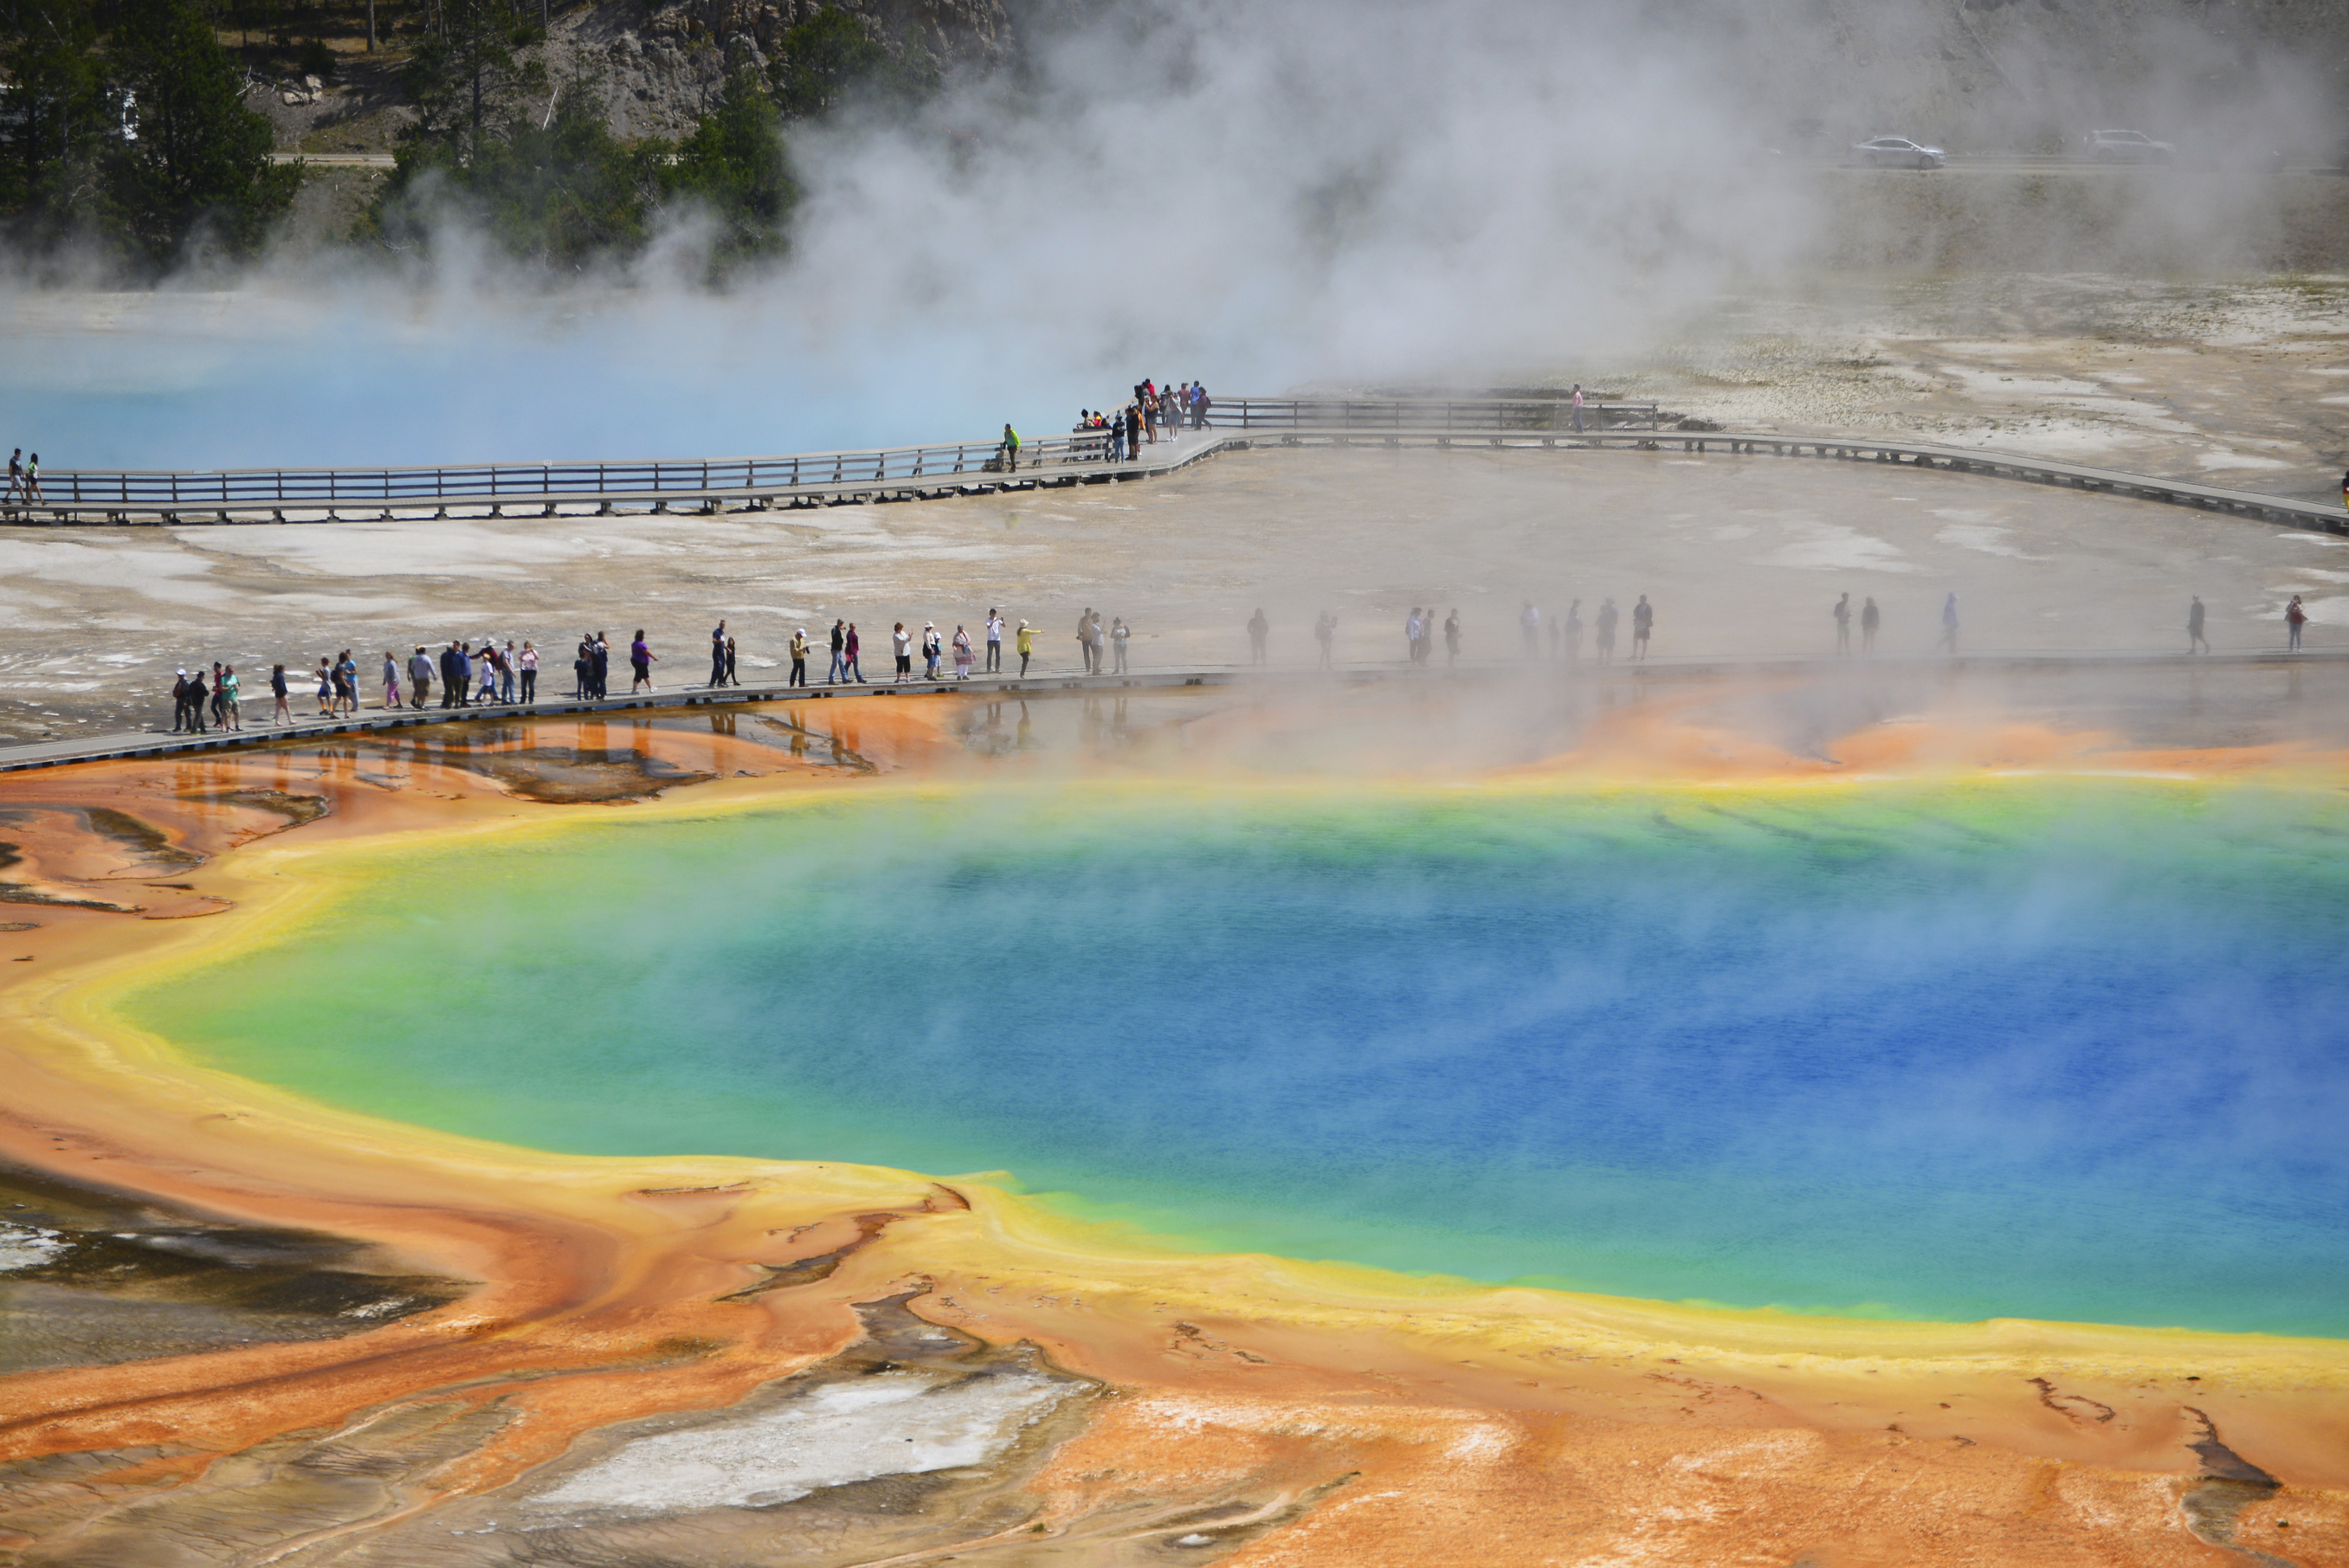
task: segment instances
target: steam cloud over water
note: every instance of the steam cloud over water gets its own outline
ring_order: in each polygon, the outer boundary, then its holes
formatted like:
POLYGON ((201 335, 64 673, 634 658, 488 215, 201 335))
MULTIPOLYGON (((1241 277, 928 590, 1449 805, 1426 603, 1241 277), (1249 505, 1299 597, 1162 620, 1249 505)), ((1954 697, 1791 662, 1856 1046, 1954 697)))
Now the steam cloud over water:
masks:
MULTIPOLYGON (((450 231, 428 260, 324 253, 126 300, 20 290, 10 301, 16 364, 0 414, 55 466, 215 466, 705 455, 978 438, 1005 419, 1050 432, 1145 375, 1257 392, 1303 381, 1509 366, 1573 368, 1632 346, 1726 284, 1819 256, 1828 225, 1816 169, 1783 152, 1790 119, 1816 119, 1828 148, 1899 109, 1922 135, 2020 130, 1919 75, 1951 19, 1930 6, 1872 15, 1830 47, 1790 13, 1385 0, 1339 8, 1218 0, 1174 8, 1115 7, 1080 26, 1033 26, 1023 67, 960 85, 906 121, 851 114, 793 142, 806 197, 791 260, 714 294, 703 288, 699 230, 687 218, 626 276, 579 278, 553 291, 450 231)), ((2274 53, 2213 43, 2181 22, 2106 107, 2220 127, 2230 145, 2325 122, 2319 84, 2274 53)), ((2048 84, 2052 56, 2012 92, 2073 111, 2091 98, 2048 84)), ((2150 201, 2208 206, 2215 181, 2203 181, 2150 201)), ((2241 215, 2214 209, 2192 216, 2217 228, 2241 215)))

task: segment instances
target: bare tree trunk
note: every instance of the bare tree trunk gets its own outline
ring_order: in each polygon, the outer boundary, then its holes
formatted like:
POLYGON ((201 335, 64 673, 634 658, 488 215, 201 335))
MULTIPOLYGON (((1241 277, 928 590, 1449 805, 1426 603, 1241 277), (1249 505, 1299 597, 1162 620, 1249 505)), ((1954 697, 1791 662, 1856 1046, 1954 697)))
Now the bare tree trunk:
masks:
POLYGON ((551 36, 551 0, 541 0, 542 32, 551 36))
POLYGON ((375 52, 378 46, 377 33, 376 0, 367 0, 367 51, 370 53, 375 52))

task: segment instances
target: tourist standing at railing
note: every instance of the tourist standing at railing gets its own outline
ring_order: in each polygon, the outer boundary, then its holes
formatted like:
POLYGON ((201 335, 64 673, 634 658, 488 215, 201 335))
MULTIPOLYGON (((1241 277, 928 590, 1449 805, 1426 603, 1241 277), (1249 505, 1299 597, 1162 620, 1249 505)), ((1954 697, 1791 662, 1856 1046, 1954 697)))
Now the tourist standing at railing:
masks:
POLYGON ((1211 400, 1202 383, 1194 383, 1193 398, 1195 413, 1194 427, 1202 430, 1212 427, 1208 417, 1211 407, 1211 400))
POLYGON ((519 658, 521 686, 521 700, 524 705, 535 703, 535 687, 540 660, 539 654, 531 641, 524 640, 519 658))
POLYGON ((1580 384, 1573 384, 1571 397, 1573 428, 1576 433, 1582 433, 1584 429, 1584 416, 1585 397, 1580 384))
POLYGON ((710 635, 710 650, 711 665, 707 685, 713 688, 724 686, 726 624, 722 618, 710 635))
POLYGON ((1114 650, 1116 673, 1122 675, 1129 672, 1129 646, 1132 632, 1131 627, 1120 617, 1114 623, 1111 634, 1114 650))
POLYGON ((1127 438, 1127 452, 1129 460, 1138 459, 1143 438, 1143 418, 1139 405, 1129 405, 1125 414, 1127 438))
POLYGON ((893 684, 902 684, 910 678, 912 637, 901 620, 894 624, 891 634, 891 644, 895 667, 893 684))
POLYGON ((921 641, 926 679, 937 680, 941 674, 940 665, 943 655, 943 641, 934 623, 926 623, 921 641))
POLYGON ((970 678, 972 668, 976 661, 972 642, 966 629, 958 624, 952 639, 953 655, 957 679, 967 681, 970 678))
POLYGON ((500 666, 502 700, 509 706, 517 702, 521 671, 520 656, 513 640, 509 637, 504 646, 500 666))
POLYGON ((2308 618, 2300 594, 2295 593, 2292 597, 2285 613, 2288 634, 2288 651, 2301 651, 2303 627, 2308 618))
POLYGON ((631 696, 640 687, 652 688, 654 685, 650 666, 658 657, 649 648, 644 629, 640 628, 636 631, 630 648, 630 659, 633 674, 631 696))
POLYGON ((1092 672, 1090 629, 1092 612, 1091 607, 1086 607, 1081 614, 1075 627, 1075 636, 1080 645, 1082 673, 1090 676, 1092 672))
POLYGON ((991 606, 987 614, 985 636, 986 647, 986 672, 999 675, 1001 668, 1001 655, 1004 622, 998 610, 991 606))
POLYGON ((1020 438, 1010 423, 1007 422, 1004 427, 1000 450, 1006 472, 1016 472, 1021 443, 1020 438))
POLYGON ((791 670, 788 686, 803 687, 808 685, 806 668, 810 642, 806 629, 802 627, 796 630, 790 643, 791 670))
POLYGON ((1092 633, 1095 674, 1106 673, 1108 661, 1108 633, 1102 618, 1096 612, 1092 618, 1092 633))
POLYGON ((844 646, 846 624, 843 618, 837 617, 829 635, 830 654, 827 679, 827 685, 839 685, 845 676, 844 646))

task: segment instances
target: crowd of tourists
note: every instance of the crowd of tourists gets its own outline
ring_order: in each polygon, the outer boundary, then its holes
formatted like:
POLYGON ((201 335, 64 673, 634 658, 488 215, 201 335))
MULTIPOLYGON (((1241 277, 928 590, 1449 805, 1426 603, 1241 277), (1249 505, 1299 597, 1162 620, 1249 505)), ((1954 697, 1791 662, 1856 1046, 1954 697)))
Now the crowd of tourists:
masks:
POLYGON ((1074 429, 1077 434, 1101 432, 1106 435, 1105 457, 1111 461, 1126 461, 1136 456, 1143 444, 1155 444, 1163 434, 1171 441, 1183 428, 1200 429, 1210 428, 1208 415, 1213 404, 1202 382, 1163 387, 1147 377, 1133 387, 1131 400, 1121 409, 1112 413, 1083 408, 1074 429))

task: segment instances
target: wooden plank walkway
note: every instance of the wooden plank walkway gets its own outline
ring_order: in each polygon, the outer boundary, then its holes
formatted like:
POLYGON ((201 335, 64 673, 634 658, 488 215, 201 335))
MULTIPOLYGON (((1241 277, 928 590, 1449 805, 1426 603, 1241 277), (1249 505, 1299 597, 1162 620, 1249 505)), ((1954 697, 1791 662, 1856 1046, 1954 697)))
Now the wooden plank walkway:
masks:
POLYGON ((889 684, 691 687, 598 700, 547 697, 533 704, 367 712, 338 719, 304 718, 288 727, 263 727, 191 735, 160 729, 0 747, 0 774, 92 762, 204 755, 437 726, 694 712, 746 704, 813 702, 837 698, 966 697, 994 700, 1238 686, 1324 689, 1330 684, 1428 683, 1460 677, 1480 681, 1675 682, 1734 677, 1792 676, 1878 678, 1978 672, 2147 671, 2349 666, 2349 650, 2332 652, 2263 652, 2220 655, 2012 653, 1900 659, 1857 659, 1818 656, 1738 661, 1695 657, 1560 664, 1487 661, 1416 668, 1407 664, 1347 665, 1327 672, 1303 667, 1228 666, 1092 676, 1046 674, 889 684))

